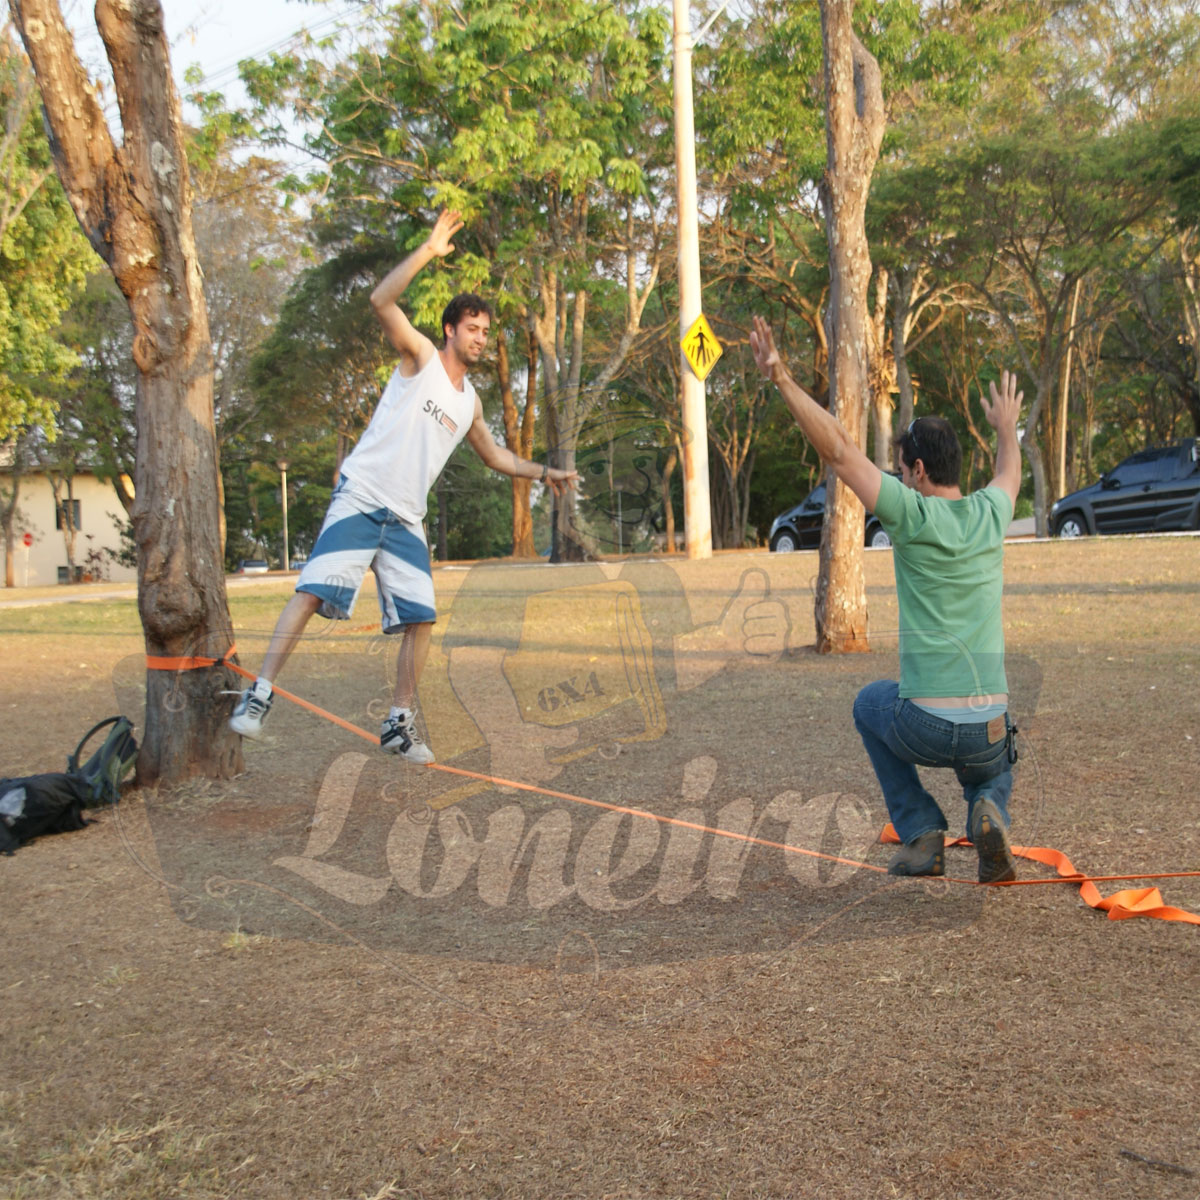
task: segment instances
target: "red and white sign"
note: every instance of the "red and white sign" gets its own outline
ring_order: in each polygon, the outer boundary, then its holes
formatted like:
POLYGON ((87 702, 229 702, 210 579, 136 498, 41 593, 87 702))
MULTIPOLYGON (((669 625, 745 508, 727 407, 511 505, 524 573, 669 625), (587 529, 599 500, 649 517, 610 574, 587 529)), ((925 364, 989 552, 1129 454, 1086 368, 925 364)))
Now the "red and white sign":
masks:
POLYGON ((31 547, 34 540, 33 533, 26 531, 23 536, 22 540, 24 547, 31 547))

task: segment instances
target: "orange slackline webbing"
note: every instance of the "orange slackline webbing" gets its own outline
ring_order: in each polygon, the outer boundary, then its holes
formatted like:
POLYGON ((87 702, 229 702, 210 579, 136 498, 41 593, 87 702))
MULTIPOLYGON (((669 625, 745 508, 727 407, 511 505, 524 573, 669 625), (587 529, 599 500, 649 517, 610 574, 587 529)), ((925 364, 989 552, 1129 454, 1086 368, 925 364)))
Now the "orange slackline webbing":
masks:
MULTIPOLYGON (((682 820, 663 816, 644 810, 612 804, 530 784, 445 765, 434 762, 425 765, 430 769, 595 807, 744 842, 884 873, 884 868, 854 860, 682 820)), ((256 675, 237 664, 226 660, 233 651, 232 646, 224 659, 193 658, 189 659, 147 659, 148 665, 160 669, 195 669, 221 663, 247 679, 254 680, 256 675)), ((378 746, 377 737, 328 711, 275 685, 272 692, 292 702, 378 746)))
MULTIPOLYGON (((1200 925, 1200 915, 1165 904, 1158 888, 1153 887, 1123 890, 1104 898, 1095 886, 1096 881, 1189 877, 1200 876, 1197 871, 1128 875, 1086 876, 1076 870, 1065 854, 1053 848, 1011 846, 1013 855, 1053 867, 1061 878, 1018 880, 992 885, 1006 887, 1067 882, 1080 884, 1080 896, 1089 906, 1108 913, 1108 919, 1115 920, 1143 917, 1200 925)), ((900 840, 891 824, 887 823, 880 836, 880 842, 898 844, 900 840)), ((946 846, 966 846, 971 844, 967 838, 947 839, 946 846)))
POLYGON ((866 869, 880 873, 887 873, 883 867, 808 849, 665 816, 645 810, 613 804, 572 794, 453 767, 434 762, 426 764, 428 768, 562 799, 623 814, 650 819, 666 824, 793 853, 866 869))
MULTIPOLYGON (((1164 904, 1157 888, 1127 889, 1105 899, 1094 886, 1094 881, 1200 876, 1200 871, 1114 876, 1082 876, 1060 851, 1047 848, 1011 847, 1016 855, 1054 867, 1061 879, 1022 880, 980 885, 978 881, 945 877, 948 881, 980 886, 1010 887, 1024 884, 1079 883, 1081 897, 1092 907, 1107 911, 1111 921, 1141 916, 1200 925, 1200 916, 1164 904)), ((430 769, 556 798, 766 847, 886 873, 885 867, 655 814, 649 811, 610 803, 433 762, 425 765, 430 769)), ((228 659, 236 649, 232 645, 222 658, 173 658, 146 656, 149 669, 188 670, 223 665, 252 681, 257 676, 228 659)), ((359 727, 302 698, 275 685, 273 692, 376 745, 378 738, 359 727)), ((879 836, 882 843, 899 843, 899 839, 889 822, 879 836)), ((966 838, 947 840, 947 846, 970 845, 966 838)))
POLYGON ((236 644, 231 644, 224 656, 217 658, 199 656, 193 657, 183 657, 147 656, 146 663, 148 669, 155 670, 182 671, 207 668, 217 665, 235 666, 227 661, 236 651, 236 644))

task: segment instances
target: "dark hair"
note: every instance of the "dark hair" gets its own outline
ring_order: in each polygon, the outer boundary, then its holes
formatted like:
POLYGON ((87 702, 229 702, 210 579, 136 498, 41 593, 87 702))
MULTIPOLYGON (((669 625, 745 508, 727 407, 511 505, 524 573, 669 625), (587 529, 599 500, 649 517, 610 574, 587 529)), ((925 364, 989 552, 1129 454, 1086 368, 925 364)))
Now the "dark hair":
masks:
POLYGON ((893 438, 893 445, 901 453, 904 462, 911 470, 919 458, 924 464, 926 474, 933 485, 951 487, 960 485, 962 462, 962 449, 952 426, 942 417, 928 416, 915 419, 905 432, 893 438))
POLYGON ((447 305, 442 315, 443 346, 446 339, 445 329, 448 325, 455 330, 464 317, 486 314, 491 320, 493 313, 489 303, 477 294, 468 292, 456 295, 447 305))

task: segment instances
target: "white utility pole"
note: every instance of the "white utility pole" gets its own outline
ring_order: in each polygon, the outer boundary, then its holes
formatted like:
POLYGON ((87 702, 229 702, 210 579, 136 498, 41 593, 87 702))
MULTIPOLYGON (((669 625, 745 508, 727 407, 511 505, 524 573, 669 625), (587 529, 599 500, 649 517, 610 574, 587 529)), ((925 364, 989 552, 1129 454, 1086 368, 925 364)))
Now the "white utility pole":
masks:
MULTIPOLYGON (((702 312, 695 157, 691 52, 692 42, 688 0, 674 0, 674 91, 679 237, 678 256, 680 296, 680 340, 702 312)), ((696 376, 681 350, 682 417, 684 428, 684 501, 686 557, 707 559, 713 554, 709 484, 707 417, 704 382, 696 376)))
POLYGON ((288 521, 287 471, 290 463, 286 460, 279 460, 277 465, 281 475, 282 521, 283 555, 282 570, 286 572, 290 569, 290 555, 288 521))

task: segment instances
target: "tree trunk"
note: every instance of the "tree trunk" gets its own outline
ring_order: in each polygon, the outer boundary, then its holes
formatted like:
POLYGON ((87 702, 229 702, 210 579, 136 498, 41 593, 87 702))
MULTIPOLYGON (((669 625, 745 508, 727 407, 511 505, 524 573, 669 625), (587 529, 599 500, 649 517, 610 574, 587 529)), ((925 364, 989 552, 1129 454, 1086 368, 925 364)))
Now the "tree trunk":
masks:
POLYGON ((1033 502, 1036 536, 1042 538, 1049 536, 1048 512, 1049 508, 1047 475, 1044 456, 1037 435, 1039 419, 1044 411, 1057 376, 1057 360, 1043 365, 1043 372, 1037 379, 1035 401, 1027 416, 1022 442, 1022 449, 1029 462, 1034 486, 1034 497, 1033 502))
POLYGON ((870 389, 873 439, 873 460, 882 472, 892 468, 892 437, 896 365, 889 344, 891 332, 888 297, 890 276, 887 268, 880 268, 876 273, 875 288, 875 305, 868 324, 871 335, 870 346, 870 389))
MULTIPOLYGON (((646 266, 635 243, 632 208, 627 208, 624 258, 625 322, 616 343, 584 394, 582 386, 584 345, 589 296, 587 290, 579 286, 567 301, 567 270, 536 263, 533 272, 534 310, 530 316, 530 328, 537 342, 542 365, 546 433, 550 466, 573 471, 579 437, 591 411, 624 362, 639 332, 644 308, 657 283, 659 264, 657 247, 650 257, 648 279, 639 293, 636 275, 646 266)), ((554 504, 551 561, 586 561, 594 556, 577 523, 576 494, 573 488, 554 504)), ((587 240, 588 200, 581 196, 560 211, 556 205, 550 223, 555 247, 570 248, 580 261, 594 253, 587 240)))
POLYGON ((19 500, 20 474, 16 471, 14 463, 14 471, 11 477, 12 490, 0 507, 0 526, 2 526, 5 546, 5 588, 15 587, 15 518, 19 500))
MULTIPOLYGON (((524 430, 513 392, 507 337, 504 328, 497 331, 497 371, 501 395, 506 448, 521 457, 529 457, 529 451, 525 444, 524 430)), ((511 481, 512 499, 512 556, 526 559, 535 557, 533 542, 530 504, 531 480, 514 476, 511 481)), ((536 387, 536 355, 531 360, 532 381, 536 387)), ((530 402, 527 390, 527 409, 530 402)))
MULTIPOLYGON (((111 481, 113 489, 124 512, 127 517, 131 515, 135 497, 131 488, 132 480, 126 474, 122 473, 114 476, 111 481)), ((222 509, 222 525, 224 524, 223 513, 223 485, 221 489, 219 502, 222 509)), ((224 544, 224 536, 221 543, 224 544)), ((220 473, 217 478, 220 480, 220 473)))
POLYGON ((10 588, 15 587, 15 522, 20 511, 19 502, 21 480, 29 465, 29 456, 24 434, 19 434, 12 440, 12 458, 7 470, 12 489, 0 501, 0 525, 3 529, 5 545, 5 587, 10 588))
MULTIPOLYGON (((859 447, 864 447, 869 390, 869 340, 867 294, 871 272, 864 220, 869 183, 882 140, 885 121, 879 66, 852 31, 853 0, 821 0, 821 16, 824 58, 828 166, 820 188, 829 248, 831 289, 826 312, 830 349, 830 409, 859 447)), ((817 651, 838 653, 868 650, 867 610, 863 565, 864 508, 855 495, 832 472, 822 534, 815 611, 817 651)))
POLYGON ((76 575, 76 554, 78 538, 78 530, 75 519, 75 501, 73 483, 73 471, 67 473, 65 480, 66 490, 66 501, 62 516, 64 539, 68 564, 68 580, 74 583, 76 575))
POLYGON ((676 551, 675 540, 675 516, 671 491, 671 479, 681 456, 682 451, 677 442, 673 442, 668 452, 661 475, 663 494, 664 536, 664 553, 673 555, 676 551))
POLYGON ((1072 354, 1077 337, 1076 328, 1078 308, 1083 279, 1081 275, 1075 283, 1065 336, 1066 347, 1063 353, 1058 383, 1058 398, 1053 447, 1054 458, 1052 475, 1050 481, 1050 497, 1053 502, 1067 493, 1068 467, 1067 447, 1068 441, 1070 386, 1072 363, 1072 354))
POLYGON ((75 582, 75 557, 78 531, 75 525, 74 514, 73 473, 69 467, 59 472, 47 468, 47 473, 51 486, 56 516, 63 538, 67 565, 67 582, 75 582), (66 497, 64 501, 63 492, 64 484, 66 488, 66 497))
POLYGON ((1035 535, 1041 539, 1049 536, 1046 472, 1041 448, 1035 439, 1027 436, 1021 444, 1030 465, 1034 488, 1035 535))
MULTIPOLYGON (((575 293, 572 311, 570 349, 566 381, 555 398, 559 410, 556 466, 568 471, 575 470, 578 441, 589 406, 582 394, 582 366, 584 334, 589 293, 581 289, 575 293)), ((558 557, 555 561, 588 561, 595 557, 594 549, 583 535, 578 523, 577 495, 574 489, 569 489, 560 499, 556 507, 558 557)))
POLYGON ((435 492, 438 510, 435 552, 437 561, 442 562, 448 561, 448 516, 447 512, 448 498, 448 491, 446 483, 446 474, 444 470, 438 477, 435 483, 435 492))
MULTIPOLYGON (((535 433, 538 360, 536 342, 530 335, 527 339, 527 371, 525 404, 521 422, 518 453, 527 459, 532 459, 535 433)), ((519 490, 520 504, 514 511, 514 542, 513 553, 515 557, 533 559, 538 557, 534 539, 531 502, 532 480, 514 480, 519 490)))
POLYGON ((892 348, 898 397, 896 428, 906 429, 913 420, 915 399, 911 372, 908 361, 907 335, 909 318, 919 275, 919 268, 907 267, 893 275, 892 348))
MULTIPOLYGON (((123 146, 116 148, 55 0, 9 0, 41 90, 55 162, 67 196, 91 244, 108 265, 128 303, 135 330, 133 356, 138 371, 136 413, 138 436, 132 517, 138 553, 138 601, 148 655, 178 659, 223 656, 233 643, 222 561, 209 329, 191 223, 191 195, 178 99, 172 79, 161 5, 155 0, 97 0, 96 20, 112 70, 123 126, 123 146)), ((237 682, 225 668, 148 669, 145 717, 136 777, 141 785, 201 775, 228 777, 242 768, 240 739, 227 728, 229 701, 219 693, 237 682)))

